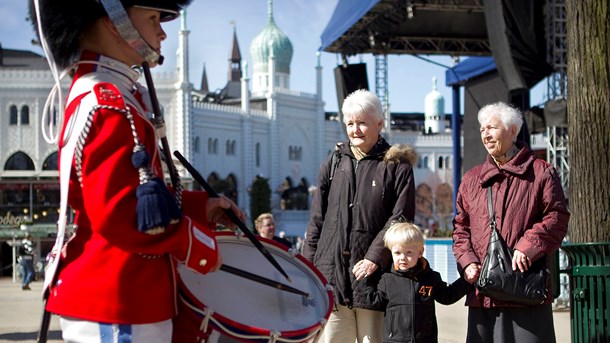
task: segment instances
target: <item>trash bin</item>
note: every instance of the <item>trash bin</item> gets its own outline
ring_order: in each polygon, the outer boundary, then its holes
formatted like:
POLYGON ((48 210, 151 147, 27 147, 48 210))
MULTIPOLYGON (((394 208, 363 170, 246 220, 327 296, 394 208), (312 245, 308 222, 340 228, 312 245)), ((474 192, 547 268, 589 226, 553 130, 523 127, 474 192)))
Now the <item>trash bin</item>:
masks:
POLYGON ((570 282, 570 290, 572 341, 574 343, 610 342, 610 242, 603 243, 592 243, 564 244, 561 248, 567 255, 570 261, 568 271, 570 282))

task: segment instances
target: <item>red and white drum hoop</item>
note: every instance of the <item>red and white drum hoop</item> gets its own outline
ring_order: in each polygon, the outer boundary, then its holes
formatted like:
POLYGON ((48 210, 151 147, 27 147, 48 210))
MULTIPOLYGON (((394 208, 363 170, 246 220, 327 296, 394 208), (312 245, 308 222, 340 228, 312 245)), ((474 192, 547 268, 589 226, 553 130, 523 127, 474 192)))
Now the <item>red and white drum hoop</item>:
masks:
POLYGON ((229 232, 218 234, 216 238, 224 265, 231 266, 292 287, 307 293, 307 297, 282 290, 222 271, 201 275, 181 265, 179 267, 181 313, 177 319, 197 321, 198 337, 210 342, 216 339, 212 331, 218 331, 223 335, 245 342, 280 342, 295 343, 316 341, 330 315, 333 305, 332 288, 316 268, 301 255, 288 252, 287 248, 273 241, 261 238, 261 242, 289 276, 292 282, 288 281, 252 244, 247 238, 229 232))

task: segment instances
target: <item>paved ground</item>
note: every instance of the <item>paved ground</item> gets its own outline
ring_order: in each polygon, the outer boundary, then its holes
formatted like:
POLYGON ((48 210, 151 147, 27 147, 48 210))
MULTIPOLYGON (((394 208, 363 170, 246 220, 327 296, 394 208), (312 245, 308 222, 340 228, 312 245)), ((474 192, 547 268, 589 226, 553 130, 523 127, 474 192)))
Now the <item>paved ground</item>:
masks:
MULTIPOLYGON (((35 342, 42 313, 42 304, 40 296, 42 282, 32 282, 31 291, 23 291, 19 284, 14 284, 11 278, 0 278, 0 342, 35 342)), ((465 341, 467 310, 462 301, 448 307, 437 303, 437 314, 439 325, 439 342, 446 343, 460 343, 465 341)), ((568 310, 554 310, 555 327, 558 343, 567 343, 571 341, 570 330, 571 326, 570 319, 570 314, 568 310)), ((57 343, 62 341, 57 317, 53 316, 51 322, 48 338, 48 343, 57 343)))

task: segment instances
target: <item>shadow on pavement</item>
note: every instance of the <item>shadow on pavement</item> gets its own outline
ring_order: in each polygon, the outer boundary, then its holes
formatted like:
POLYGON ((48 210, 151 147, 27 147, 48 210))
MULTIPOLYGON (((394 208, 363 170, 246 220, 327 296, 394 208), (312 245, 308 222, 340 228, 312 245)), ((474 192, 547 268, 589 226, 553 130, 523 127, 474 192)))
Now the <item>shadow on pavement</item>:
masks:
MULTIPOLYGON (((37 330, 34 332, 24 332, 6 333, 0 334, 0 341, 32 341, 36 341, 38 334, 37 330)), ((49 330, 47 337, 48 340, 62 340, 61 331, 59 330, 49 330)))

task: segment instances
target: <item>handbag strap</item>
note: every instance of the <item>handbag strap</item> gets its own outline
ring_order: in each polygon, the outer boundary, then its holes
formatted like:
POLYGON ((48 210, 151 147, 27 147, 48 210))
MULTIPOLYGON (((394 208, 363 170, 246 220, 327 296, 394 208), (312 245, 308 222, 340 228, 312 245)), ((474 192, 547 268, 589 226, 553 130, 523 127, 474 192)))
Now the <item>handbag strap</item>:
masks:
POLYGON ((488 192, 488 199, 487 204, 488 202, 488 208, 490 219, 490 226, 491 230, 495 229, 496 227, 495 214, 493 209, 492 196, 492 188, 490 185, 488 188, 487 186, 488 192))

